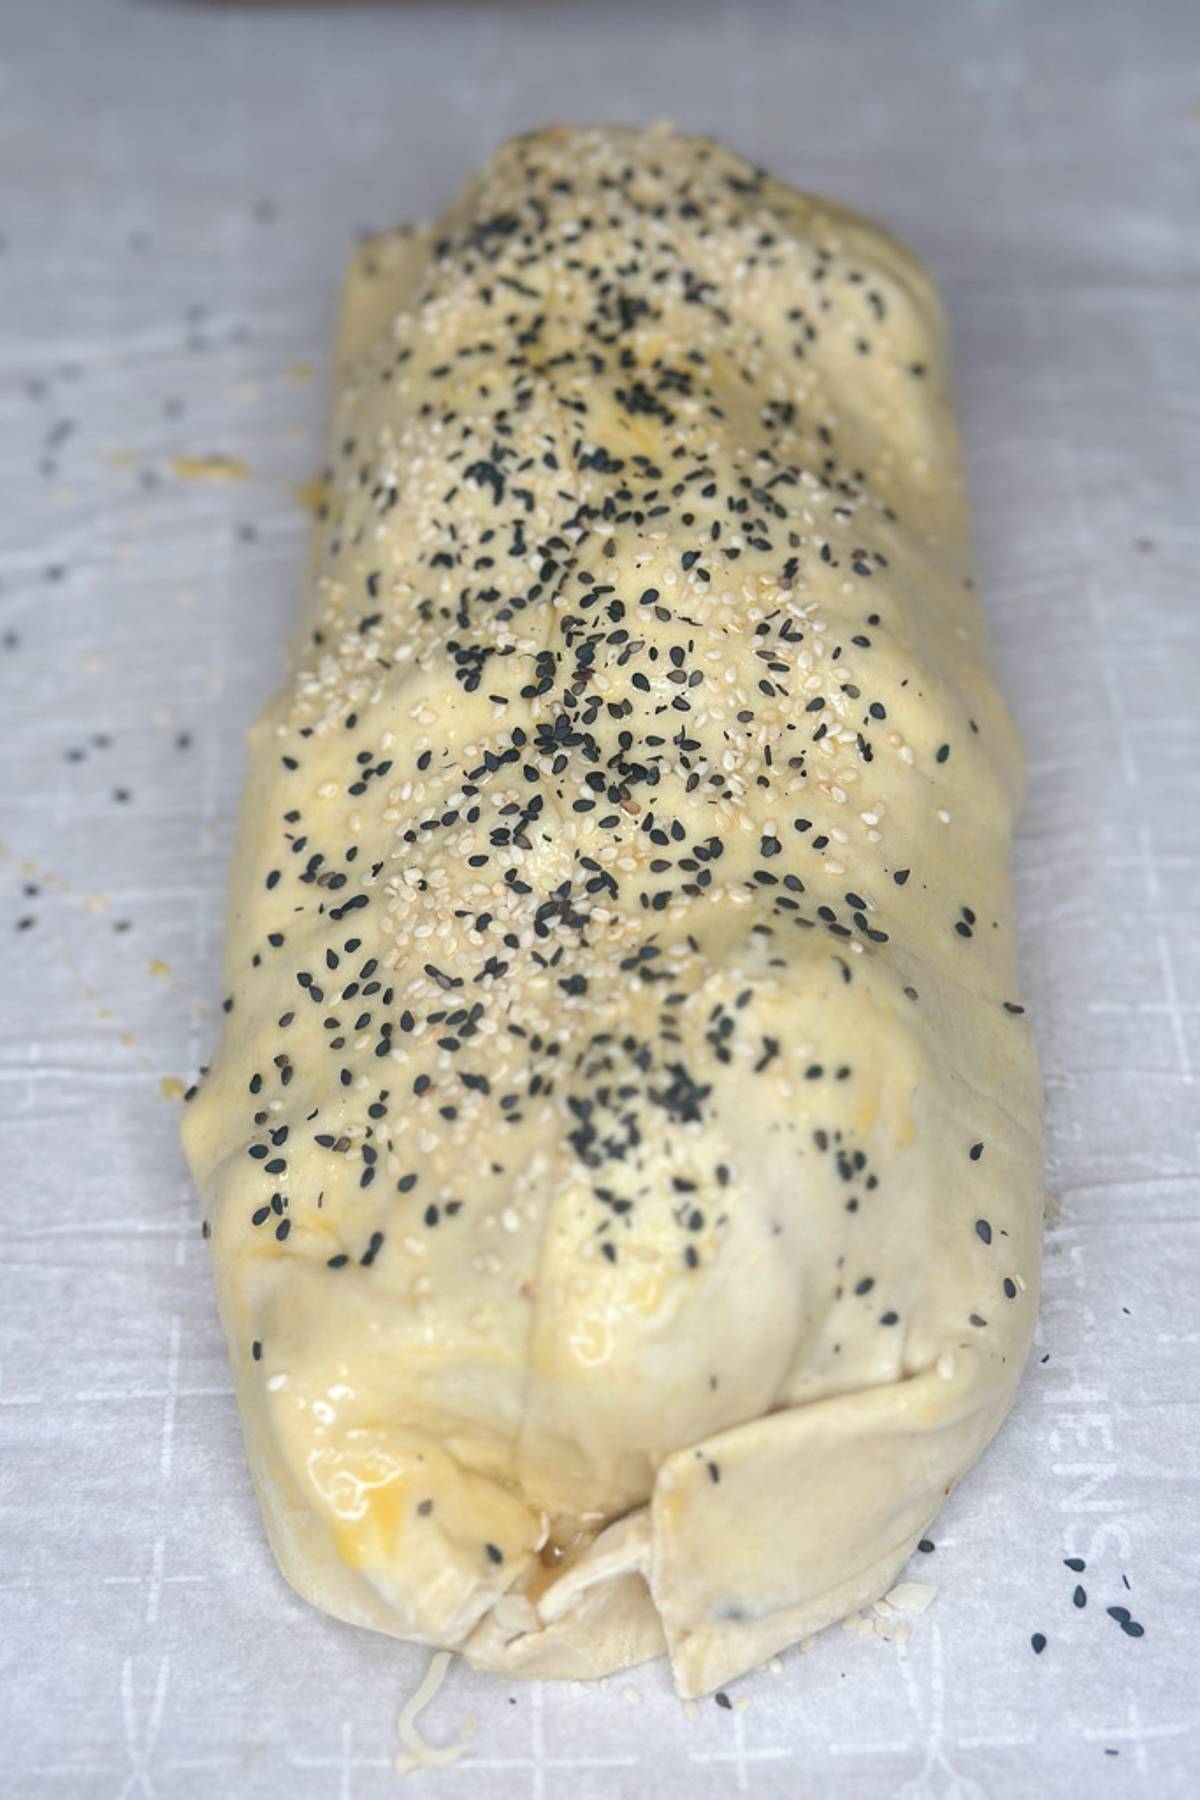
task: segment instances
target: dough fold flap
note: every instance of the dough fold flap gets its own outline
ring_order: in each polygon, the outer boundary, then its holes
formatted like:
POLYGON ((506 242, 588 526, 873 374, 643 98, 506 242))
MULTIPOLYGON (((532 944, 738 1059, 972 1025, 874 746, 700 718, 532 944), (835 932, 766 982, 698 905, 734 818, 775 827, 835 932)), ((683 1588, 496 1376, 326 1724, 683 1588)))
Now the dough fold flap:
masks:
POLYGON ((677 1690, 683 1698, 701 1695, 874 1600, 891 1585, 972 1456, 975 1444, 999 1422, 980 1420, 981 1411, 1003 1412, 982 1388, 979 1364, 971 1352, 950 1352, 931 1370, 900 1382, 770 1414, 671 1455, 659 1469, 650 1502, 609 1527, 526 1611, 496 1608, 467 1640, 462 1652, 474 1666, 514 1675, 558 1677, 598 1674, 632 1665, 667 1649, 677 1690))

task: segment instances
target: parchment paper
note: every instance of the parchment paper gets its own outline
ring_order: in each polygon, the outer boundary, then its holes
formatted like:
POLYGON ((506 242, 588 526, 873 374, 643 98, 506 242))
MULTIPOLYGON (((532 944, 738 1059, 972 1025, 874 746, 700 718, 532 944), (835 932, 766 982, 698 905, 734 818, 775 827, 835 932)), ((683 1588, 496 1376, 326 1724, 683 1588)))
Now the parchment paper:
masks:
POLYGON ((658 1664, 595 1688, 508 1685, 455 1666, 425 1728, 445 1741, 476 1716, 470 1756, 416 1784, 437 1797, 559 1797, 1191 1795, 1200 1790, 1200 1428, 1200 1106, 1200 990, 1197 569, 1200 546, 1200 16, 1194 6, 1001 0, 893 5, 445 3, 249 9, 128 0, 27 0, 0 17, 0 291, 2 811, 0 877, 0 1794, 40 1796, 366 1800, 396 1792, 394 1714, 425 1668, 424 1653, 322 1618, 290 1594, 271 1561, 246 1474, 196 1206, 177 1147, 178 1097, 214 1039, 225 871, 248 721, 273 684, 302 575, 307 519, 294 490, 316 473, 336 288, 355 232, 435 212, 500 137, 554 119, 671 120, 722 136, 784 177, 875 213, 928 256, 952 310, 980 570, 1004 678, 1029 744, 1030 796, 1017 856, 1025 986, 1046 1062, 1052 1214, 1040 1339, 1009 1426, 950 1503, 910 1574, 939 1588, 905 1646, 836 1629, 687 1718, 658 1664), (243 464, 242 478, 199 481, 195 458, 243 464))

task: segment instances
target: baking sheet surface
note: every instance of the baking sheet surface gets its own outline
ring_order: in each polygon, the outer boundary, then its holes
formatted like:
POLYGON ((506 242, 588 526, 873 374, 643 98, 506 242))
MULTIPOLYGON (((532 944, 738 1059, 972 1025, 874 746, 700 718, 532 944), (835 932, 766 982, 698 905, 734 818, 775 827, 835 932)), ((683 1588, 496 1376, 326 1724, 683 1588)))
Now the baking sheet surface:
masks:
POLYGON ((722 136, 782 176, 876 214, 927 255, 951 308, 984 590, 1003 676, 1028 743, 1031 789, 1017 854, 1024 984, 1045 1059, 1052 1214, 1038 1342, 1011 1422, 947 1507, 909 1575, 938 1589, 904 1644, 836 1629, 685 1716, 659 1663, 593 1687, 506 1684, 455 1665, 424 1726, 443 1742, 477 1719, 469 1755, 418 1782, 437 1797, 752 1796, 1185 1796, 1200 1790, 1197 1684, 1200 1484, 1200 983, 1197 597, 1200 538, 1200 29, 1194 7, 994 0, 906 6, 475 4, 243 9, 146 0, 42 0, 4 7, 0 28, 0 740, 3 771, 0 878, 0 1794, 18 1796, 368 1800, 394 1792, 395 1712, 426 1666, 424 1653, 318 1616, 276 1574, 249 1487, 195 1203, 177 1145, 179 1098, 214 1039, 225 878, 247 723, 272 686, 299 589, 338 282, 356 232, 436 212, 500 137, 554 119, 671 120, 722 136), (196 479, 208 457, 232 458, 224 480, 196 479))

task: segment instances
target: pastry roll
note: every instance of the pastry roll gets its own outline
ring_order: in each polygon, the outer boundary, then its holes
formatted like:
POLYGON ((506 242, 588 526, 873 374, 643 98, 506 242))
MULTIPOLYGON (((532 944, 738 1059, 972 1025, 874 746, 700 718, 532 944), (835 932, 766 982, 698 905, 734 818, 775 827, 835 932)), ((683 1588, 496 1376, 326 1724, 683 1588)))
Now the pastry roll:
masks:
POLYGON ((1036 1318, 1041 1216, 1041 1093, 1032 1033, 1017 996, 1009 849, 1023 766, 1013 726, 988 672, 983 620, 973 588, 943 317, 916 258, 872 222, 781 185, 720 146, 655 129, 550 129, 505 145, 437 225, 374 237, 356 255, 345 292, 323 513, 285 682, 255 726, 230 886, 226 1010, 215 1058, 185 1115, 185 1145, 201 1194, 253 1478, 278 1564, 298 1592, 331 1614, 515 1675, 591 1677, 667 1652, 680 1694, 699 1695, 882 1594, 1010 1406, 1036 1318))

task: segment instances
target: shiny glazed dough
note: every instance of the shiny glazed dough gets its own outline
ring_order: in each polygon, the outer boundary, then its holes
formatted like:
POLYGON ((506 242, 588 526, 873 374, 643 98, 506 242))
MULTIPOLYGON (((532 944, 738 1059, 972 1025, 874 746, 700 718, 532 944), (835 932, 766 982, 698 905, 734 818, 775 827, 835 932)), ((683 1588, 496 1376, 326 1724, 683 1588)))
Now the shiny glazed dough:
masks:
POLYGON ((870 222, 781 186, 719 146, 655 131, 553 129, 505 146, 436 227, 371 239, 354 259, 344 309, 323 517, 285 686, 255 725, 230 891, 226 1014, 215 1059, 186 1114, 185 1145, 202 1194, 252 1473, 279 1566, 299 1592, 332 1614, 515 1674, 595 1676, 668 1650, 680 1694, 703 1693, 882 1593, 1009 1407, 1035 1322, 1041 1221, 1041 1097, 1033 1039, 1017 997, 1008 857, 1022 758, 990 676, 969 557, 943 322, 932 284, 911 254, 870 222))

